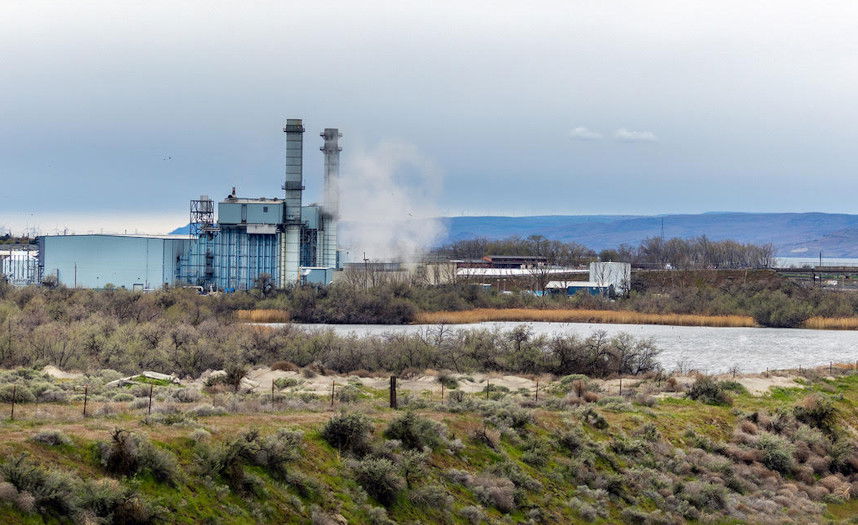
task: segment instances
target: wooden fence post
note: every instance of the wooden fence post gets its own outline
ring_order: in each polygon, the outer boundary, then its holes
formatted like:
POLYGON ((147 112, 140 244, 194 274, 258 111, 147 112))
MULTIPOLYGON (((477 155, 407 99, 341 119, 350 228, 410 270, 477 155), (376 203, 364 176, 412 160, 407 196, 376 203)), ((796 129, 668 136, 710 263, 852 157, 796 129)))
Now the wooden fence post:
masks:
POLYGON ((335 380, 332 380, 331 397, 331 408, 333 408, 335 400, 335 380))
POLYGON ((535 391, 534 395, 535 401, 539 401, 538 400, 539 382, 539 381, 540 380, 536 379, 535 391))
POLYGON ((11 407, 11 412, 10 419, 14 422, 14 418, 15 406, 17 389, 17 385, 13 385, 13 389, 11 407))
POLYGON ((88 395, 88 385, 85 385, 84 399, 83 410, 83 417, 87 417, 87 413, 88 395))
POLYGON ((486 388, 486 400, 488 400, 491 386, 490 382, 487 381, 486 388))
POLYGON ((396 376, 391 376, 390 379, 390 409, 398 409, 398 406, 396 386, 397 380, 396 376))
POLYGON ((443 404, 444 398, 444 384, 442 381, 441 386, 441 401, 443 404))
POLYGON ((151 415, 152 405, 153 389, 154 385, 150 384, 150 388, 148 398, 148 415, 151 415))

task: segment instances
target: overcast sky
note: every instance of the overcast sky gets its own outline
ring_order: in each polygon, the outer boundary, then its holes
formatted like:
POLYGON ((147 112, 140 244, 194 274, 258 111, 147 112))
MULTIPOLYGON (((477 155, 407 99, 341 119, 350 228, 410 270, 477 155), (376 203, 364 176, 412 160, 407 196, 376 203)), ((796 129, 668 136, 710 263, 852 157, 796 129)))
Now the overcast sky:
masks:
POLYGON ((234 186, 245 196, 279 195, 283 166, 283 126, 286 116, 306 119, 305 176, 310 201, 318 197, 322 161, 318 133, 323 127, 339 127, 343 134, 343 177, 349 177, 349 157, 391 141, 411 145, 443 173, 443 187, 434 208, 445 214, 543 214, 660 213, 720 211, 855 211, 858 128, 858 2, 713 1, 411 2, 240 2, 122 1, 52 2, 0 0, 0 225, 37 224, 45 231, 60 227, 156 230, 186 222, 187 200, 204 192, 220 199, 234 186))

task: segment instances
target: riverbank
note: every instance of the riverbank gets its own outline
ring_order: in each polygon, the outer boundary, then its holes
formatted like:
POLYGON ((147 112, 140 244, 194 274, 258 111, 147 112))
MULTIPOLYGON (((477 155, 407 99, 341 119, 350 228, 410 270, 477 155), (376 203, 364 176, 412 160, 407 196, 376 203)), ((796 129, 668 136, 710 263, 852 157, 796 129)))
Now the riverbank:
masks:
POLYGON ((501 309, 480 308, 471 310, 438 312, 419 312, 416 317, 416 324, 468 324, 484 322, 537 322, 643 324, 685 326, 734 327, 753 327, 757 325, 752 317, 735 315, 727 316, 714 316, 679 314, 656 314, 619 310, 544 309, 527 309, 523 308, 501 309))
MULTIPOLYGON (((415 324, 470 324, 484 322, 543 322, 584 323, 640 324, 683 326, 718 327, 759 327, 752 316, 732 315, 719 316, 688 314, 654 314, 623 310, 540 309, 514 308, 512 309, 478 309, 458 311, 424 312, 417 313, 415 324)), ((800 328, 826 330, 858 330, 858 317, 835 318, 813 317, 803 323, 800 328)))

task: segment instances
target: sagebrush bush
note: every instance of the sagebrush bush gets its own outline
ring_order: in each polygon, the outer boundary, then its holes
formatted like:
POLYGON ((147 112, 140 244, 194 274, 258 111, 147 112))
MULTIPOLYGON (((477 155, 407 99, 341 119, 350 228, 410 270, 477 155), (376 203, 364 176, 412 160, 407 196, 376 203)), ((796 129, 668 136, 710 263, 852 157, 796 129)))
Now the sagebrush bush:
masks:
POLYGON ((5 384, 0 386, 0 401, 7 403, 11 403, 13 400, 13 395, 16 403, 30 403, 35 401, 36 397, 28 387, 22 384, 12 385, 14 384, 5 384))
POLYGON ((720 383, 708 376, 698 376, 688 390, 687 395, 690 398, 711 405, 732 405, 732 400, 720 383))
POLYGON ((454 499, 444 487, 432 484, 416 488, 409 493, 409 500, 416 505, 430 508, 445 511, 452 506, 454 499))
POLYGON ((332 446, 344 452, 348 452, 360 455, 366 453, 369 449, 370 439, 373 428, 372 422, 366 416, 356 413, 341 413, 332 417, 324 426, 321 433, 322 437, 332 446))
POLYGON ((471 482, 471 487, 477 497, 484 504, 493 506, 502 512, 507 513, 514 511, 516 508, 515 493, 515 484, 510 480, 506 478, 489 475, 480 475, 471 482))
POLYGON ((793 447, 785 438, 769 433, 762 433, 756 441, 756 447, 763 452, 762 463, 768 468, 784 474, 789 474, 793 466, 793 447))
POLYGON ((64 433, 58 430, 43 430, 32 436, 31 440, 35 442, 50 446, 58 446, 71 444, 71 439, 64 433))
POLYGON ((353 462, 351 466, 356 480, 367 493, 383 505, 388 506, 392 505, 401 491, 405 488, 405 481, 400 475, 396 466, 389 460, 382 458, 370 458, 353 462))
POLYGON ((837 419, 837 410, 830 400, 819 395, 812 395, 804 398, 801 404, 794 407, 793 411, 796 419, 808 425, 830 433, 832 431, 837 419))
POLYGON ((48 516, 63 517, 72 516, 77 512, 78 508, 76 497, 76 479, 67 473, 61 472, 35 464, 25 455, 18 455, 4 461, 0 466, 0 477, 14 486, 19 493, 26 492, 32 496, 35 508, 48 516))
POLYGON ((444 428, 441 424, 420 416, 413 412, 409 411, 395 419, 391 422, 384 432, 384 437, 399 440, 405 448, 419 450, 426 448, 433 449, 437 448, 443 440, 445 433, 444 428))
POLYGON ((178 466, 175 456, 169 452, 158 448, 142 435, 134 433, 121 429, 115 429, 112 434, 110 443, 99 442, 96 449, 100 459, 101 464, 107 472, 119 476, 134 476, 143 471, 149 471, 157 481, 169 483, 176 483, 178 476, 178 466))

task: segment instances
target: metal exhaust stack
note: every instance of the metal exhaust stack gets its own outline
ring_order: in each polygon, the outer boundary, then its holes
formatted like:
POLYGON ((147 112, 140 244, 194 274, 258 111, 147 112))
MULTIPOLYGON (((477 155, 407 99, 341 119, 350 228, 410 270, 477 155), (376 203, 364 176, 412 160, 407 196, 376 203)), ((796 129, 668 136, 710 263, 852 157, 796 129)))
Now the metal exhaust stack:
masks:
POLYGON ((320 135, 324 140, 324 144, 320 149, 324 154, 324 182, 323 223, 324 237, 320 247, 320 266, 337 267, 337 223, 339 216, 339 159, 342 148, 339 144, 339 140, 343 135, 335 128, 326 128, 320 135))
POLYGON ((280 251, 280 266, 279 285, 283 287, 297 283, 299 279, 300 245, 301 229, 301 212, 303 187, 303 134, 305 130, 301 119, 288 119, 284 128, 286 135, 286 155, 285 178, 283 188, 285 192, 285 215, 284 219, 285 231, 281 234, 280 251))

